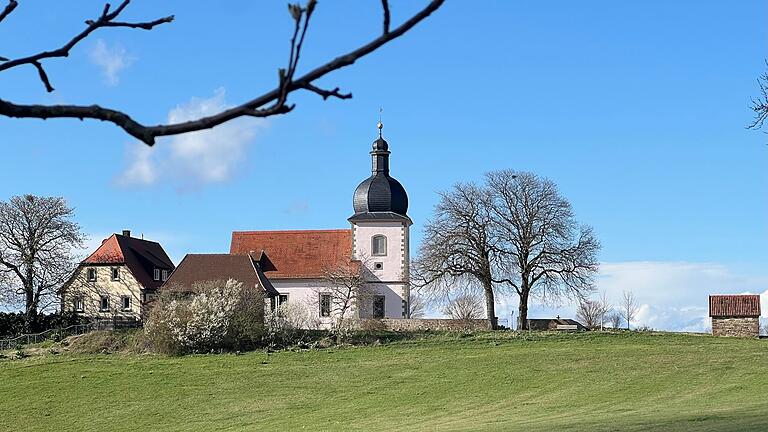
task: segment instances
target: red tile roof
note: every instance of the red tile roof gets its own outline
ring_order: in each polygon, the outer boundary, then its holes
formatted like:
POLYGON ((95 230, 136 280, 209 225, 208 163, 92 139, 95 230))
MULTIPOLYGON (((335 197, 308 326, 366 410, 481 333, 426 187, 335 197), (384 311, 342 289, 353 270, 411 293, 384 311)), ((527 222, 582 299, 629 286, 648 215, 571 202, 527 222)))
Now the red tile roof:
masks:
POLYGON ((760 295, 710 295, 709 300, 710 317, 759 317, 761 313, 760 306, 760 295))
POLYGON ((239 254, 258 253, 264 250, 277 269, 266 274, 269 279, 312 278, 322 277, 324 271, 330 267, 349 263, 351 259, 352 243, 352 231, 348 229, 333 230, 264 231, 250 231, 232 232, 230 254, 239 254))
POLYGON ((104 240, 99 248, 81 262, 80 266, 96 265, 125 264, 144 288, 157 289, 163 282, 154 280, 154 269, 173 271, 174 265, 159 243, 117 234, 113 235, 104 240))

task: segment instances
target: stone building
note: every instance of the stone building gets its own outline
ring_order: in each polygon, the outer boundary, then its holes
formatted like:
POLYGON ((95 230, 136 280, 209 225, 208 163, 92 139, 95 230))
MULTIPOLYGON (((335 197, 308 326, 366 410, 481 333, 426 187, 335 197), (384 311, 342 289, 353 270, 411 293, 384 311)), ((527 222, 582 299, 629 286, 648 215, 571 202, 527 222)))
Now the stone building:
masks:
POLYGON ((709 300, 709 312, 712 322, 712 332, 714 336, 757 337, 759 336, 760 295, 710 295, 709 300))

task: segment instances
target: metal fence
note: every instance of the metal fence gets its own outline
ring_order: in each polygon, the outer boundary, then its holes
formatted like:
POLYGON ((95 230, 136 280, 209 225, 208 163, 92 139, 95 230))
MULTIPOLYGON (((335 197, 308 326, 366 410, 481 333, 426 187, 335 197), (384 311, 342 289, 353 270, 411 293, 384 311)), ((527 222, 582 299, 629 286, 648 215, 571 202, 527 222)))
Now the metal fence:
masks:
POLYGON ((20 345, 25 345, 39 343, 53 338, 57 336, 62 337, 86 333, 94 330, 94 323, 89 323, 85 324, 80 324, 58 329, 50 329, 43 332, 31 334, 26 334, 20 335, 14 338, 6 339, 0 339, 0 350, 12 349, 20 345))
POLYGON ((51 329, 38 333, 20 335, 16 337, 7 339, 0 339, 0 350, 4 350, 13 349, 20 345, 26 345, 39 343, 51 339, 56 338, 61 339, 69 336, 78 335, 94 331, 99 331, 132 328, 137 328, 143 326, 140 321, 132 319, 111 319, 98 319, 88 323, 69 326, 64 328, 55 329, 51 329))

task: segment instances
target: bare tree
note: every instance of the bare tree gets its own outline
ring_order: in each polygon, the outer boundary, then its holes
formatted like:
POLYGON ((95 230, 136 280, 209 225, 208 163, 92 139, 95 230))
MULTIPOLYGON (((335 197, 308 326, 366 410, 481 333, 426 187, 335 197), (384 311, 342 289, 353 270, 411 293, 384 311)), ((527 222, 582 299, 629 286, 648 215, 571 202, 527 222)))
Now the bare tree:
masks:
POLYGON ((443 312, 453 319, 466 320, 481 319, 483 312, 483 307, 481 298, 476 291, 465 289, 459 292, 455 297, 451 299, 449 298, 447 303, 443 312))
POLYGON ((578 321, 588 328, 593 329, 600 327, 602 324, 602 318, 605 314, 603 304, 598 300, 583 299, 579 303, 576 316, 578 321))
POLYGON ((604 289, 600 295, 599 301, 600 307, 600 318, 599 316, 600 324, 600 329, 603 330, 605 325, 606 315, 611 311, 612 307, 610 302, 607 297, 607 293, 604 289))
POLYGON ((622 316, 619 312, 615 311, 612 311, 608 313, 606 317, 608 321, 614 329, 618 329, 621 325, 622 320, 622 316))
MULTIPOLYGON (((761 129, 768 118, 768 72, 764 72, 758 79, 758 84, 760 91, 760 96, 752 100, 752 104, 751 108, 754 112, 754 121, 747 127, 750 129, 761 129)), ((768 61, 766 61, 766 66, 768 69, 768 61)))
POLYGON ((519 297, 518 328, 527 329, 528 302, 532 292, 546 301, 554 301, 563 298, 582 298, 593 290, 593 278, 598 269, 597 255, 600 245, 590 227, 576 223, 570 203, 561 196, 554 182, 531 173, 504 170, 486 174, 487 208, 492 217, 492 227, 500 241, 496 244, 504 263, 505 276, 499 279, 512 287, 519 297))
POLYGON ((409 318, 416 319, 424 318, 426 313, 427 302, 424 296, 419 293, 415 291, 412 291, 410 296, 409 303, 409 318))
POLYGON ((323 271, 322 286, 315 289, 315 299, 318 311, 323 314, 323 309, 327 308, 328 317, 333 320, 333 330, 338 331, 344 328, 352 318, 359 318, 364 310, 370 305, 374 295, 374 290, 370 283, 371 276, 367 274, 366 266, 360 261, 353 261, 329 267, 323 271))
POLYGON ((626 321, 627 326, 627 330, 629 330, 631 321, 636 317, 639 310, 639 304, 637 299, 632 291, 624 291, 622 296, 621 309, 621 314, 622 318, 626 321))
MULTIPOLYGON (((316 0, 308 0, 304 7, 298 4, 289 4, 288 9, 294 24, 290 41, 289 59, 286 66, 278 70, 278 82, 275 88, 235 107, 226 109, 219 113, 194 120, 179 123, 150 126, 140 123, 127 114, 116 109, 104 108, 97 105, 23 105, 0 99, 0 115, 18 118, 57 118, 92 119, 110 122, 120 127, 127 133, 148 145, 153 145, 157 137, 181 134, 211 128, 240 117, 266 117, 287 113, 294 109, 294 105, 288 103, 288 96, 297 89, 316 93, 324 99, 330 98, 347 99, 353 96, 349 93, 342 93, 338 87, 331 90, 321 88, 315 85, 315 81, 334 71, 350 65, 412 29, 416 25, 429 16, 443 4, 444 0, 433 0, 424 8, 397 27, 390 29, 390 10, 388 0, 381 0, 383 19, 383 29, 380 35, 355 49, 339 56, 309 71, 303 75, 296 77, 300 57, 309 25, 317 4, 316 0)), ((124 22, 119 19, 131 0, 124 0, 114 9, 107 3, 97 18, 85 21, 86 27, 61 47, 14 59, 0 57, 0 72, 23 66, 31 66, 35 68, 42 83, 48 92, 55 91, 44 68, 43 62, 54 58, 67 57, 77 44, 98 30, 112 27, 151 30, 160 25, 172 22, 175 16, 169 16, 145 22, 124 22)), ((8 4, 0 13, 0 23, 10 15, 18 5, 17 0, 8 0, 8 4)))
POLYGON ((28 331, 33 326, 38 313, 56 301, 57 291, 69 277, 75 266, 74 249, 82 247, 84 236, 81 232, 79 225, 72 221, 73 209, 69 207, 63 198, 25 195, 12 197, 8 202, 0 202, 0 290, 4 303, 13 305, 24 304, 28 331))
POLYGON ((485 306, 487 317, 496 328, 494 284, 495 280, 496 242, 492 232, 491 216, 485 204, 488 201, 483 198, 484 190, 473 184, 457 184, 451 191, 440 194, 440 202, 436 205, 434 218, 427 222, 418 258, 414 260, 411 270, 414 286, 422 288, 425 293, 433 297, 440 297, 455 288, 458 284, 462 286, 475 282, 480 285, 485 297, 485 306))

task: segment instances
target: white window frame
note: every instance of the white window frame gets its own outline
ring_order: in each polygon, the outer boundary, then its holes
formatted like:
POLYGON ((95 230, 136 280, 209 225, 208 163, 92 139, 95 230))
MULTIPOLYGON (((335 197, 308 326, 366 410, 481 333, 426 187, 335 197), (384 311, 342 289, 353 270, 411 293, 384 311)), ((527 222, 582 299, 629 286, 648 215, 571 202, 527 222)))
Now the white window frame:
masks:
POLYGON ((86 270, 86 278, 88 282, 95 282, 97 281, 97 277, 98 271, 97 273, 97 268, 93 267, 88 267, 86 270), (93 274, 93 278, 91 278, 91 274, 93 274))
POLYGON ((120 279, 120 268, 118 267, 112 267, 111 270, 111 280, 114 281, 119 281, 120 279))
POLYGON ((386 256, 387 254, 388 240, 386 236, 381 234, 376 234, 371 239, 371 254, 374 256, 386 256), (379 239, 383 240, 383 251, 377 251, 376 244, 379 239))
POLYGON ((160 281, 161 275, 160 270, 159 268, 155 268, 154 271, 154 280, 156 281, 160 281))
POLYGON ((169 270, 165 269, 164 268, 161 272, 161 280, 164 282, 168 280, 169 272, 169 270))
POLYGON ((131 302, 131 297, 126 295, 122 295, 124 296, 121 296, 121 301, 120 306, 122 311, 129 311, 131 310, 131 306, 132 300, 131 302), (126 299, 128 301, 128 305, 129 306, 125 307, 125 303, 126 299))

